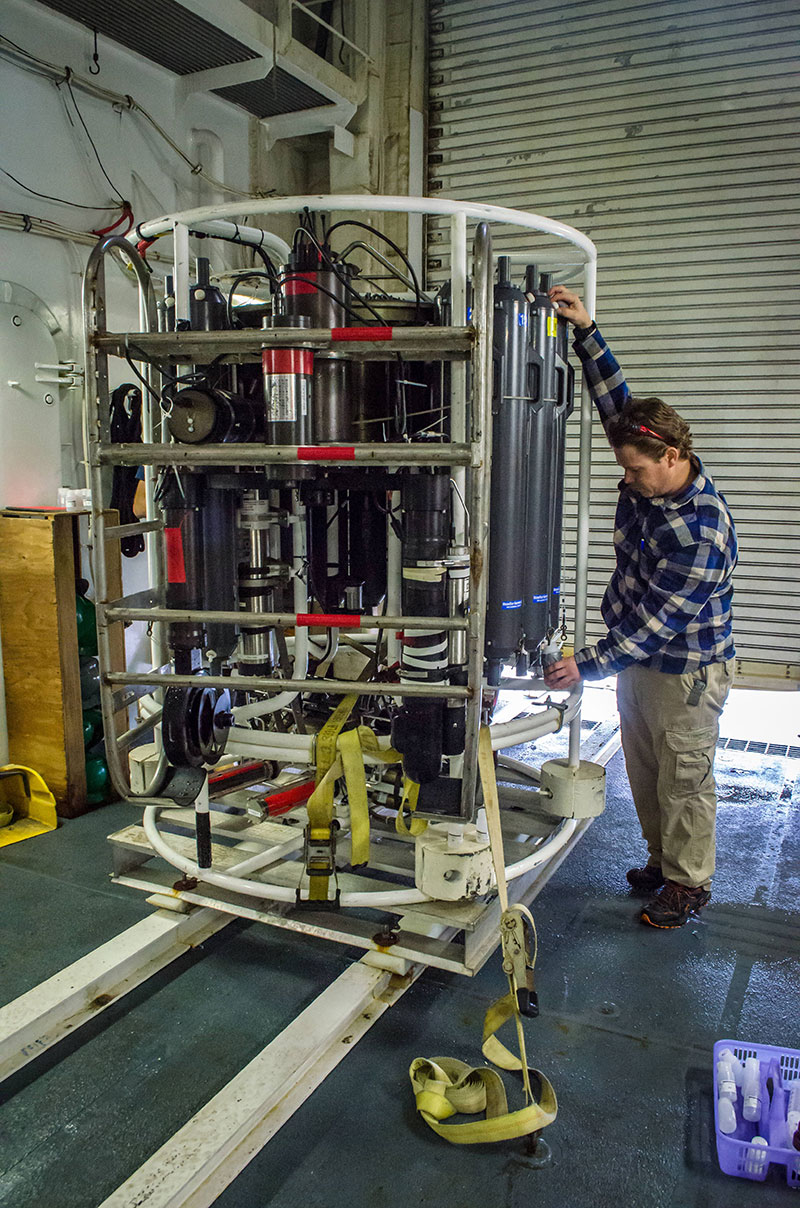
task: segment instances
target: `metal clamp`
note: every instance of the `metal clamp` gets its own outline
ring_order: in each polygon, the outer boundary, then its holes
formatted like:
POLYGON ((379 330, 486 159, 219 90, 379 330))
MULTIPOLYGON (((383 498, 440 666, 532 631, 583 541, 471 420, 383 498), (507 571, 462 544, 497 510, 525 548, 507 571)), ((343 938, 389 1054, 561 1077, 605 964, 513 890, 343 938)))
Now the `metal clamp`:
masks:
POLYGON ((538 998, 534 986, 533 963, 530 954, 530 938, 526 929, 526 920, 518 910, 511 908, 503 913, 500 926, 503 970, 516 987, 517 1002, 521 1014, 530 1017, 535 1017, 539 1015, 538 998))
POLYGON ((77 362, 61 362, 54 364, 35 362, 34 369, 50 371, 48 374, 40 373, 35 374, 35 381, 38 383, 59 385, 67 389, 73 389, 82 386, 85 376, 84 371, 78 367, 77 362))

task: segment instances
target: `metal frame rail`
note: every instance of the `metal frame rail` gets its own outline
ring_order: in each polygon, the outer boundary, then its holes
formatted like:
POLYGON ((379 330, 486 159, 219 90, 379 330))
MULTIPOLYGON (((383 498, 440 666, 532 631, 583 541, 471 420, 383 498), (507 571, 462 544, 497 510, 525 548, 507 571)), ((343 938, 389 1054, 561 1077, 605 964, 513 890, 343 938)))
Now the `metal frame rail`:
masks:
MULTIPOLYGON (((192 686, 196 677, 151 671, 146 673, 113 671, 108 628, 121 620, 148 620, 153 626, 172 619, 203 621, 240 621, 239 615, 200 610, 176 612, 156 606, 129 609, 124 600, 109 600, 105 563, 106 543, 135 531, 148 533, 148 543, 162 535, 150 517, 141 525, 105 526, 103 510, 105 468, 116 464, 261 466, 287 460, 334 465, 361 463, 398 466, 433 465, 469 466, 468 493, 470 568, 470 610, 466 622, 452 622, 442 627, 468 630, 468 686, 325 682, 325 692, 457 698, 467 698, 467 725, 461 807, 464 818, 474 813, 486 598, 485 554, 487 549, 490 484, 491 415, 492 277, 491 237, 486 223, 480 223, 474 239, 475 294, 472 325, 453 328, 391 330, 376 340, 347 341, 347 355, 362 359, 389 359, 400 353, 430 360, 463 359, 471 353, 473 376, 470 441, 421 447, 379 444, 321 447, 245 445, 180 446, 172 444, 112 445, 109 440, 109 355, 158 356, 184 362, 195 356, 253 359, 277 337, 283 347, 331 348, 332 332, 284 329, 277 333, 207 333, 156 333, 155 299, 144 262, 124 239, 110 236, 96 246, 89 258, 84 287, 87 387, 86 437, 93 505, 92 567, 95 580, 101 705, 105 734, 114 735, 115 685, 192 686), (144 332, 128 336, 106 331, 105 256, 114 249, 125 252, 137 276, 144 332)), ((317 680, 233 676, 203 678, 203 685, 276 692, 320 690, 317 680)), ((107 743, 109 772, 116 791, 124 798, 133 798, 120 756, 122 745, 112 739, 107 743)), ((429 628, 431 618, 383 618, 381 627, 429 628)), ((283 614, 247 613, 248 625, 276 624, 283 614)), ((141 799, 156 794, 166 761, 162 754, 157 770, 141 799)), ((150 568, 159 571, 155 588, 162 586, 160 549, 154 556, 150 547, 150 568)), ((143 435, 153 434, 152 399, 142 400, 149 419, 143 435)), ((358 617, 358 627, 370 627, 381 618, 358 617)))

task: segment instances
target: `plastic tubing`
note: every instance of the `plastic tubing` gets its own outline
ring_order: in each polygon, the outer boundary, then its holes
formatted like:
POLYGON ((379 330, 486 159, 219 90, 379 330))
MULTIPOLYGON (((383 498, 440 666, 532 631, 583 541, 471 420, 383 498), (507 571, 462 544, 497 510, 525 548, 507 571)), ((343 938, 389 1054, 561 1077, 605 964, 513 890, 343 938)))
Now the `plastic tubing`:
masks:
MULTIPOLYGON (((199 219, 191 223, 191 229, 205 234, 256 247, 263 247, 265 251, 274 255, 283 263, 287 263, 291 249, 287 242, 271 232, 233 222, 203 219, 199 219)), ((165 217, 140 224, 132 233, 134 242, 140 238, 149 239, 171 233, 175 219, 165 217)), ((239 202, 239 210, 246 209, 248 204, 239 202)))
MULTIPOLYGON (((296 899, 296 887, 249 881, 236 874, 249 864, 251 871, 267 862, 280 852, 282 845, 253 857, 225 873, 199 868, 196 863, 174 851, 165 840, 158 829, 157 818, 160 807, 149 806, 144 809, 143 822, 146 837, 156 853, 177 869, 198 880, 228 891, 252 897, 294 903, 296 899)), ((436 900, 417 889, 393 889, 385 891, 355 891, 341 894, 340 903, 343 907, 369 907, 376 908, 414 905, 436 900)), ((545 861, 564 847, 574 833, 577 824, 575 819, 565 819, 550 838, 529 856, 506 868, 506 880, 510 881, 526 873, 545 861)))
MULTIPOLYGON (((587 236, 567 224, 528 212, 480 203, 423 197, 351 194, 331 195, 320 194, 291 196, 269 199, 255 198, 244 201, 220 203, 162 216, 140 224, 139 230, 141 238, 150 238, 171 230, 176 222, 192 229, 238 237, 249 243, 259 243, 278 252, 278 238, 267 231, 235 224, 235 218, 244 211, 252 218, 277 214, 296 213, 306 208, 312 211, 349 211, 394 212, 437 215, 465 215, 469 218, 497 222, 548 233, 565 240, 582 250, 590 263, 596 262, 597 248, 587 236), (211 224, 218 224, 224 230, 208 231, 211 224)), ((288 245, 284 244, 288 256, 288 245)))
POLYGON ((519 760, 517 760, 509 756, 501 755, 497 760, 499 768, 504 768, 527 778, 537 783, 541 780, 541 774, 540 770, 519 760))

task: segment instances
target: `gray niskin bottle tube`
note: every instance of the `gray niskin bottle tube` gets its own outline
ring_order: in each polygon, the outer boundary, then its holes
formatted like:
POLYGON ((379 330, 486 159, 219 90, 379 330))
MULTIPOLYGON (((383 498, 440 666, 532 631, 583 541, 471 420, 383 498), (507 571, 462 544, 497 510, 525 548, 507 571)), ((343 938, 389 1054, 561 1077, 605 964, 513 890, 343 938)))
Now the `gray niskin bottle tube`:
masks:
MULTIPOLYGON (((448 634, 436 628, 435 618, 448 616, 448 590, 446 558, 452 519, 449 471, 436 468, 431 470, 405 470, 401 478, 403 586, 402 603, 404 615, 431 616, 431 629, 408 631, 403 638, 400 673, 401 682, 427 684, 448 682, 448 634)), ((392 722, 392 743, 403 755, 403 765, 406 776, 421 784, 436 780, 440 774, 444 745, 445 700, 410 696, 395 713, 392 722)))
POLYGON ((529 654, 534 653, 548 630, 550 617, 552 544, 554 520, 554 434, 557 393, 556 360, 557 313, 547 294, 536 284, 536 266, 529 266, 526 272, 526 291, 530 303, 531 319, 532 362, 537 372, 535 399, 530 430, 529 475, 525 530, 525 580, 523 622, 525 633, 525 647, 529 654))
POLYGON ((509 257, 498 257, 498 279, 494 292, 494 359, 492 470, 488 589, 485 650, 489 665, 489 683, 496 683, 502 662, 511 657, 520 646, 523 634, 526 492, 529 468, 531 394, 528 356, 530 307, 524 293, 509 282, 509 257))
POLYGON ((563 486, 565 459, 566 422, 574 409, 574 370, 568 360, 569 333, 566 320, 558 318, 556 352, 557 404, 555 412, 553 448, 553 515, 549 580, 550 592, 550 627, 555 628, 559 625, 562 605, 561 592, 562 527, 563 521, 563 486))

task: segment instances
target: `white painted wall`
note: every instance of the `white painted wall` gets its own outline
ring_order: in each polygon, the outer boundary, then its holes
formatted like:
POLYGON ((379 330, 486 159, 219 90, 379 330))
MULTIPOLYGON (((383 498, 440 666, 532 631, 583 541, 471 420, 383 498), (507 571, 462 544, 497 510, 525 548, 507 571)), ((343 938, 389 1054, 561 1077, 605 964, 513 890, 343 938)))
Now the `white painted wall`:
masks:
MULTIPOLYGON (((67 89, 1 56, 0 61, 3 136, 0 165, 30 188, 71 201, 92 205, 108 202, 113 196, 75 112, 67 89)), ((133 95, 195 163, 199 158, 210 174, 243 191, 250 190, 250 118, 243 111, 211 95, 194 95, 184 102, 178 99, 173 75, 100 38, 98 85, 116 92, 133 95)), ((75 98, 110 179, 133 208, 137 221, 193 205, 222 200, 227 196, 199 179, 142 117, 115 108, 73 86, 75 98)), ((0 278, 31 290, 51 309, 60 324, 55 343, 61 359, 81 361, 80 283, 89 248, 33 234, 0 230, 0 278)), ((41 59, 70 66, 78 75, 89 75, 94 40, 90 31, 30 0, 4 0, 2 34, 41 59)), ((55 501, 59 484, 83 485, 79 465, 79 391, 61 391, 60 405, 48 413, 54 423, 60 407, 63 468, 54 467, 51 459, 31 456, 29 467, 42 503, 55 501)), ((108 225, 119 213, 75 209, 30 195, 0 173, 0 210, 37 216, 85 232, 108 225)), ((5 431, 19 419, 20 391, 6 383, 21 376, 5 359, 14 355, 13 333, 3 331, 3 366, 0 375, 0 424, 5 431)), ((109 325, 135 324, 136 291, 120 270, 109 264, 107 272, 112 308, 109 325)), ((208 240, 201 249, 219 270, 239 263, 238 251, 208 240)), ((0 498, 2 507, 19 500, 0 498)))

